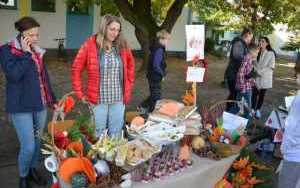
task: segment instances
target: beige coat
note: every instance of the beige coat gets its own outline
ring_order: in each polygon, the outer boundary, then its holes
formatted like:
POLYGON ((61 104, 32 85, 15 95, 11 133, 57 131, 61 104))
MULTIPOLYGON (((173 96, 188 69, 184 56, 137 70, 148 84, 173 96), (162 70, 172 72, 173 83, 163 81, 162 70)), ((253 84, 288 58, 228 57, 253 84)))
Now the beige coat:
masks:
POLYGON ((254 64, 254 66, 257 72, 260 76, 256 78, 256 84, 259 90, 260 89, 267 89, 272 88, 273 76, 273 71, 275 67, 275 55, 273 51, 264 50, 266 51, 262 52, 260 57, 259 61, 254 64))

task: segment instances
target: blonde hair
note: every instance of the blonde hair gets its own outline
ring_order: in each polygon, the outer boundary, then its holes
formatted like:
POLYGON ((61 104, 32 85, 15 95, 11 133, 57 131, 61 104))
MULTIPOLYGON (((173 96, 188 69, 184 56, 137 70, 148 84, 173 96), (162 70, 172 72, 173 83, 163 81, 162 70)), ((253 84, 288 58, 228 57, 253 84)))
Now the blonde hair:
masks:
POLYGON ((162 30, 161 30, 156 33, 156 37, 159 39, 167 39, 165 38, 169 39, 170 37, 170 33, 168 32, 164 29, 162 30))
POLYGON ((120 26, 120 29, 119 34, 113 43, 113 46, 119 51, 124 48, 129 48, 128 43, 124 37, 123 36, 121 30, 122 32, 122 27, 121 22, 119 17, 109 14, 107 14, 103 16, 103 17, 100 24, 99 31, 98 31, 96 40, 97 42, 97 47, 100 49, 106 49, 107 47, 104 42, 106 41, 104 41, 108 26, 109 25, 113 22, 117 22, 120 26))

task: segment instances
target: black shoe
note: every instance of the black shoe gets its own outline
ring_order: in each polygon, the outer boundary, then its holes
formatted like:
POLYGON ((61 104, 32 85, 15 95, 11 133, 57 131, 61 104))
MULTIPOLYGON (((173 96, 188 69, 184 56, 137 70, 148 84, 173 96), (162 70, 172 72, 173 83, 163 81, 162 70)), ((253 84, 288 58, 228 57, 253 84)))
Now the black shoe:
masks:
POLYGON ((34 182, 35 183, 40 186, 44 186, 47 185, 47 180, 39 174, 38 173, 36 170, 37 169, 30 169, 28 177, 29 180, 34 182))
POLYGON ((27 177, 20 177, 19 186, 19 188, 31 188, 30 184, 27 177))

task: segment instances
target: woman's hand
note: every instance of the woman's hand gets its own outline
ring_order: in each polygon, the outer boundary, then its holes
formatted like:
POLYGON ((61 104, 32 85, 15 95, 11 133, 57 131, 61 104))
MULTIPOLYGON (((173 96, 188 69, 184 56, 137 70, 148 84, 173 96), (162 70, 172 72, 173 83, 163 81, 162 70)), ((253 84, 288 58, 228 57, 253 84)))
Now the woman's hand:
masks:
POLYGON ((21 36, 21 44, 23 51, 27 52, 31 52, 29 53, 33 52, 31 50, 31 43, 29 37, 25 37, 21 36))

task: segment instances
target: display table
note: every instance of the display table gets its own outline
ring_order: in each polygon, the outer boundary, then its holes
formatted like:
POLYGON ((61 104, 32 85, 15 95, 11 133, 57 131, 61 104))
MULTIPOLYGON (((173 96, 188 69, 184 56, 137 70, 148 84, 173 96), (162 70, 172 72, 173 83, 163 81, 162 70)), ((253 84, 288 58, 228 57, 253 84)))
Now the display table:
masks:
POLYGON ((195 155, 192 156, 193 160, 193 166, 187 169, 180 173, 165 178, 161 180, 152 181, 148 183, 138 182, 133 183, 133 188, 201 188, 213 188, 216 182, 217 182, 222 178, 233 162, 239 155, 237 154, 221 160, 217 161, 206 158, 201 158, 195 155))

